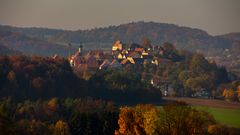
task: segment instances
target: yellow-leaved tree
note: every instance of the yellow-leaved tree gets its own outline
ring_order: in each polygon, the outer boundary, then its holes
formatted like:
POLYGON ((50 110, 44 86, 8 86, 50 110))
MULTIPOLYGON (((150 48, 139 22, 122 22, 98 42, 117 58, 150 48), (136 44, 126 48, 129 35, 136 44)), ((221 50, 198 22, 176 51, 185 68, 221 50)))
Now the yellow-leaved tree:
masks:
POLYGON ((69 127, 67 123, 61 120, 57 121, 55 125, 53 131, 54 129, 53 134, 54 135, 70 135, 70 132, 69 127))
POLYGON ((124 108, 120 108, 119 121, 118 119, 119 129, 118 131, 115 131, 115 135, 117 135, 130 134, 128 135, 134 134, 134 131, 133 131, 135 123, 134 117, 134 113, 135 113, 133 108, 129 107, 122 107, 124 108))
POLYGON ((225 100, 230 101, 233 99, 234 95, 234 91, 231 89, 224 89, 223 94, 223 95, 225 99, 225 100))
POLYGON ((240 84, 237 88, 237 92, 236 90, 238 99, 240 102, 240 84))
POLYGON ((148 111, 145 112, 143 116, 144 118, 144 128, 147 135, 153 135, 160 134, 159 132, 159 128, 161 123, 159 122, 161 121, 160 118, 160 111, 155 107, 150 108, 148 111))

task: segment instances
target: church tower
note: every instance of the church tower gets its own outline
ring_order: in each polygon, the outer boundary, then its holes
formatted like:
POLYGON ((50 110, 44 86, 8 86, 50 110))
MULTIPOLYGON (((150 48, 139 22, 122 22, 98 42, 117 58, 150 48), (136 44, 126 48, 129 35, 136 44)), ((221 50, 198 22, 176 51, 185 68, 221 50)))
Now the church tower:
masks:
POLYGON ((83 46, 81 44, 79 47, 79 50, 78 50, 81 57, 83 54, 83 46))

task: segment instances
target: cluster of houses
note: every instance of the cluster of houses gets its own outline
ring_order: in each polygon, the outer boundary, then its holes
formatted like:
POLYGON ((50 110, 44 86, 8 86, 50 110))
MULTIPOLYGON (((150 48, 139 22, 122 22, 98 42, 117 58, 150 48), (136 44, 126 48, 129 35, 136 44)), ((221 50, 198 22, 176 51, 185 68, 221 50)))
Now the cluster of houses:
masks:
MULTIPOLYGON (((97 70, 114 69, 122 68, 123 67, 129 65, 133 67, 142 67, 146 64, 150 64, 157 67, 160 63, 163 64, 171 64, 171 60, 165 58, 155 57, 154 54, 161 55, 163 55, 164 51, 163 47, 158 46, 154 46, 150 45, 144 46, 138 44, 132 43, 134 44, 125 44, 118 40, 113 44, 111 51, 109 52, 104 52, 101 50, 92 50, 88 52, 83 52, 83 48, 84 47, 80 46, 78 51, 73 55, 69 57, 70 66, 71 65, 75 72, 82 73, 85 71, 92 72, 96 72, 97 70)), ((155 86, 159 88, 158 84, 160 84, 162 79, 159 79, 159 77, 155 77, 151 76, 150 80, 152 85, 155 86)))
MULTIPOLYGON (((134 68, 144 67, 146 65, 150 65, 153 67, 157 67, 160 65, 168 65, 173 63, 172 59, 164 57, 167 53, 165 49, 160 46, 144 45, 134 44, 136 43, 129 44, 125 44, 118 40, 113 44, 111 51, 93 50, 87 52, 83 51, 83 46, 80 46, 78 51, 74 54, 68 58, 71 66, 76 73, 80 74, 85 72, 85 71, 94 73, 98 70, 115 69, 119 69, 126 66, 130 66, 134 68)), ((164 75, 160 76, 154 75, 150 73, 142 73, 142 81, 148 81, 153 87, 158 88, 162 92, 163 96, 172 96, 175 94, 174 90, 170 84, 167 80, 164 75)), ((205 96, 208 94, 204 91, 203 93, 197 93, 192 97, 198 97, 203 95, 205 96)))
POLYGON ((83 53, 83 48, 84 47, 80 46, 78 51, 73 55, 69 57, 69 61, 71 66, 76 70, 84 72, 84 71, 88 70, 92 71, 97 69, 99 67, 99 63, 98 60, 102 58, 103 54, 101 51, 92 51, 86 54, 83 53))
POLYGON ((69 61, 71 66, 75 69, 82 72, 87 70, 92 71, 96 71, 97 69, 102 70, 104 69, 119 68, 123 67, 127 65, 135 65, 140 66, 144 64, 145 63, 149 63, 153 64, 157 66, 161 61, 170 61, 157 58, 156 59, 153 55, 154 50, 161 54, 163 53, 163 49, 157 46, 151 46, 144 47, 138 44, 124 44, 120 41, 118 40, 113 44, 111 52, 104 52, 101 50, 93 50, 86 53, 83 52, 83 48, 84 47, 80 46, 78 51, 73 55, 69 57, 69 61))

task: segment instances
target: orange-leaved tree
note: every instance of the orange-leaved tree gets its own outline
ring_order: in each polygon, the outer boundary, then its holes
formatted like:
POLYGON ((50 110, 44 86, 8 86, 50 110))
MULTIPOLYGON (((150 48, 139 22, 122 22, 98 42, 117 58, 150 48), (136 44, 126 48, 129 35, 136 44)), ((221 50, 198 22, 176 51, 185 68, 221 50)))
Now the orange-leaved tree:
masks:
POLYGON ((223 94, 223 95, 225 99, 225 100, 230 101, 233 99, 234 95, 234 91, 231 89, 224 89, 223 94))
POLYGON ((240 102, 240 84, 237 88, 237 92, 236 90, 238 99, 240 102))

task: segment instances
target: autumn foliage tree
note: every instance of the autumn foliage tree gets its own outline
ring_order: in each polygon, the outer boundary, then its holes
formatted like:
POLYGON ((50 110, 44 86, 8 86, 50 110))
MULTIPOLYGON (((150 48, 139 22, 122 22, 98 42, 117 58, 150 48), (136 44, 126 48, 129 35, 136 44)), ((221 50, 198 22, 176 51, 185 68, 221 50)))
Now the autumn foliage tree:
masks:
POLYGON ((237 88, 237 92, 236 90, 238 99, 240 102, 240 84, 237 88))
POLYGON ((76 97, 76 95, 80 96, 81 92, 85 90, 87 86, 83 85, 85 81, 77 77, 73 72, 70 66, 68 61, 62 58, 56 59, 49 57, 30 56, 18 55, 11 56, 0 56, 0 76, 1 74, 0 83, 0 97, 9 96, 13 96, 11 97, 18 100, 31 99, 36 99, 40 97, 47 98, 56 97, 65 97, 67 96, 72 97, 76 97), (68 91, 67 93, 65 92, 66 88, 68 91))
POLYGON ((89 98, 85 98, 71 99, 73 98, 63 99, 53 98, 49 100, 41 100, 33 101, 27 100, 23 102, 15 102, 8 98, 0 99, 0 135, 51 135, 60 135, 79 134, 90 135, 94 134, 101 135, 112 135, 117 127, 118 112, 117 109, 113 103, 95 99, 89 98))
POLYGON ((177 134, 184 135, 200 134, 204 134, 207 132, 207 128, 209 124, 215 123, 214 117, 204 111, 197 110, 192 108, 185 103, 183 102, 174 102, 176 103, 171 103, 167 105, 163 106, 163 111, 162 111, 160 116, 161 122, 160 134, 173 135, 177 134))
POLYGON ((61 120, 60 120, 58 121, 57 121, 53 129, 53 135, 71 135, 70 132, 70 130, 67 123, 61 120))
POLYGON ((116 135, 128 134, 139 135, 145 134, 150 135, 175 135, 177 134, 182 135, 203 134, 207 133, 207 129, 208 125, 215 123, 214 119, 211 115, 206 112, 193 109, 185 103, 181 102, 177 102, 175 103, 171 103, 163 106, 162 108, 158 108, 154 106, 146 105, 142 105, 134 107, 124 107, 120 109, 119 119, 118 122, 119 126, 119 130, 115 131, 116 135))
POLYGON ((223 91, 223 95, 227 101, 232 101, 234 96, 234 91, 231 89, 226 89, 223 91))
POLYGON ((121 113, 119 114, 119 118, 118 122, 119 126, 119 130, 114 132, 116 135, 120 135, 129 134, 129 135, 134 134, 146 134, 143 128, 143 120, 142 122, 141 117, 139 117, 134 109, 129 107, 125 107, 120 109, 121 113))

